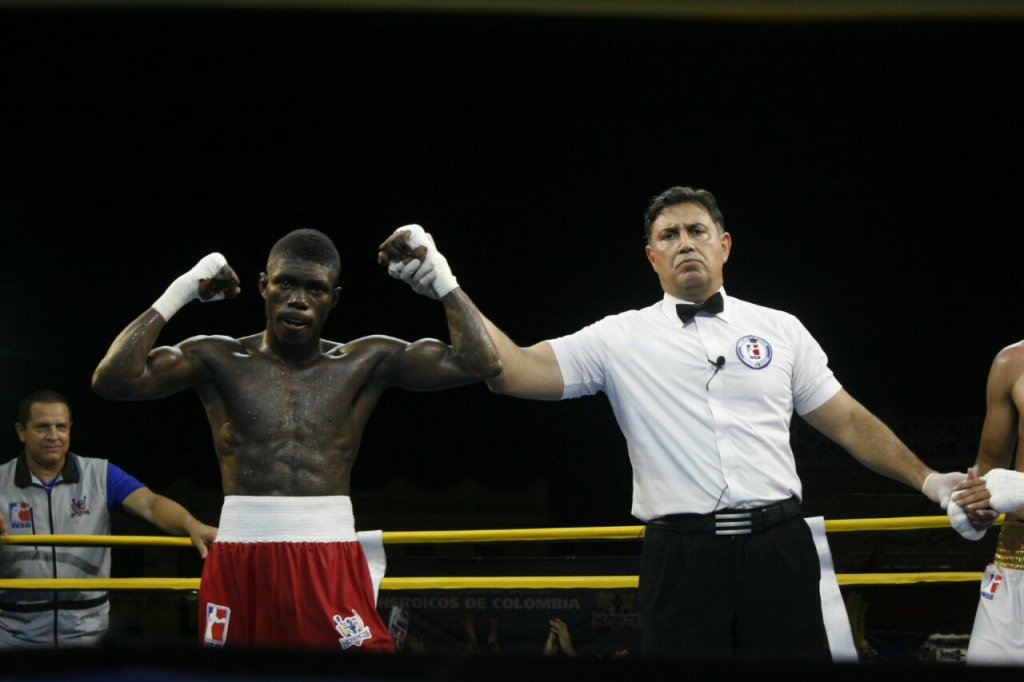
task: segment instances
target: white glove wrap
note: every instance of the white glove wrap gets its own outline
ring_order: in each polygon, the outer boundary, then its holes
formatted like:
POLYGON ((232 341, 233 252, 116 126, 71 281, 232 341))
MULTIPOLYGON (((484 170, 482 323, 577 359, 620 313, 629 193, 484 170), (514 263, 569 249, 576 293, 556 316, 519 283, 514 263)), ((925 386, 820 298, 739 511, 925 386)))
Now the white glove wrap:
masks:
POLYGON ((990 494, 989 506, 1000 513, 1010 513, 1024 506, 1024 473, 997 468, 989 471, 982 477, 986 482, 986 487, 990 494))
MULTIPOLYGON (((169 320, 174 314, 190 301, 200 298, 199 293, 199 281, 205 279, 209 279, 215 276, 227 262, 222 254, 215 252, 204 257, 190 270, 176 279, 157 300, 152 306, 165 320, 169 320)), ((221 292, 206 301, 224 299, 224 294, 221 292)))
POLYGON ((937 472, 933 472, 925 478, 922 487, 922 491, 929 499, 938 504, 943 510, 947 510, 953 489, 957 485, 967 479, 967 474, 960 472, 951 472, 941 474, 937 472))
POLYGON ((403 231, 410 231, 409 243, 413 248, 426 246, 427 252, 422 262, 415 258, 407 263, 395 260, 390 261, 388 271, 390 275, 407 283, 418 293, 436 299, 440 299, 459 286, 446 260, 437 249, 432 237, 420 225, 412 224, 398 228, 393 234, 403 231))
POLYGON ((974 528, 967 515, 959 505, 955 502, 950 502, 947 507, 947 515, 951 526, 963 537, 968 540, 975 541, 979 540, 984 537, 986 530, 981 530, 974 528))

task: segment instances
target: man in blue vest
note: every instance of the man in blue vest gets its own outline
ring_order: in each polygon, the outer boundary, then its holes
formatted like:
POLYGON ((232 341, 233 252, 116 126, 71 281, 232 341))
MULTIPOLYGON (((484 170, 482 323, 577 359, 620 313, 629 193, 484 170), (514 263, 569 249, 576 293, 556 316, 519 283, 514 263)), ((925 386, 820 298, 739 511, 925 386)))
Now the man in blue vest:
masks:
MULTIPOLYGON (((15 428, 24 449, 20 456, 0 466, 0 536, 64 534, 110 535, 110 510, 118 505, 170 534, 188 535, 204 559, 209 545, 215 538, 217 529, 199 522, 177 502, 157 494, 108 460, 79 456, 69 451, 72 422, 68 401, 58 392, 46 389, 31 393, 21 401, 15 428)), ((96 645, 108 630, 109 595, 103 591, 40 591, 0 590, 0 648, 96 645)), ((0 544, 0 578, 107 578, 110 573, 110 548, 97 546, 74 547, 0 544)))

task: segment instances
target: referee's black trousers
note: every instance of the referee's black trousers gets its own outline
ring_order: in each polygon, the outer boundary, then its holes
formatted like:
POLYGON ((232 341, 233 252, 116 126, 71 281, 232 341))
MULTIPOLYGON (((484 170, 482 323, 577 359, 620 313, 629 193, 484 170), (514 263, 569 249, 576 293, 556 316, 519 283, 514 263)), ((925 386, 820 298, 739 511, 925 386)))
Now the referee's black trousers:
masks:
POLYGON ((716 660, 722 659, 831 661, 823 620, 819 593, 820 565, 810 529, 801 517, 794 517, 774 527, 750 534, 725 536, 707 532, 690 532, 654 523, 647 525, 641 556, 639 592, 643 653, 647 657, 716 660))

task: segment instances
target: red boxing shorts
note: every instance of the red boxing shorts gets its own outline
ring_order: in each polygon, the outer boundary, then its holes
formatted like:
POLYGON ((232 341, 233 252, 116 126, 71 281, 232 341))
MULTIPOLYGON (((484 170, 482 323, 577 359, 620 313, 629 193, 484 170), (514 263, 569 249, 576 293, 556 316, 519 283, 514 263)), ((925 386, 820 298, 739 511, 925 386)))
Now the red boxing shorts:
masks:
POLYGON ((199 595, 199 635, 204 646, 293 647, 375 652, 394 652, 394 645, 377 611, 373 586, 366 558, 355 533, 350 500, 345 496, 315 497, 269 497, 226 496, 217 537, 205 561, 199 595))

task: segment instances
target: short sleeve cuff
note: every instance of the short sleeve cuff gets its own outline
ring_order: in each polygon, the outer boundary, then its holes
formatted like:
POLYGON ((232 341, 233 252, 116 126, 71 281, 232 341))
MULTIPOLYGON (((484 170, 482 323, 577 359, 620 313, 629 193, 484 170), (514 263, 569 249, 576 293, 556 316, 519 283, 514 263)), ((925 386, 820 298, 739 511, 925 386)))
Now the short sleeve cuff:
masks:
POLYGON ((841 384, 834 376, 830 376, 820 384, 807 396, 795 401, 794 408, 798 415, 802 416, 816 409, 821 406, 837 394, 842 388, 841 384))

